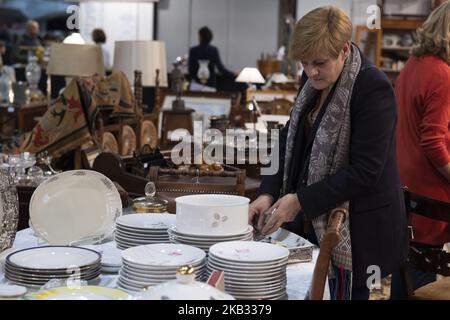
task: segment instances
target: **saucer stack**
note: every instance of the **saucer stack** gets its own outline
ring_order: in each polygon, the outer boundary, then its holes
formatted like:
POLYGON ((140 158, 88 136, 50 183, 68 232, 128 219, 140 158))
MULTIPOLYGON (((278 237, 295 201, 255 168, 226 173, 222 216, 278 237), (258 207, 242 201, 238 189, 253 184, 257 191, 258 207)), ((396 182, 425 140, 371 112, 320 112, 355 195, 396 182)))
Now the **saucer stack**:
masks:
POLYGON ((197 247, 207 252, 211 246, 217 243, 229 241, 239 240, 248 241, 253 240, 253 228, 250 224, 246 231, 227 235, 211 235, 193 234, 189 234, 178 231, 175 226, 167 230, 169 236, 170 242, 175 243, 185 244, 197 247))
POLYGON ((80 247, 58 246, 46 246, 42 247, 37 247, 20 250, 10 254, 6 259, 5 266, 5 277, 11 282, 28 287, 39 287, 54 279, 89 280, 95 279, 100 275, 101 269, 101 259, 100 254, 92 250, 80 247))
POLYGON ((149 244, 160 243, 169 243, 169 236, 167 232, 167 229, 174 225, 176 219, 175 215, 166 213, 161 213, 157 214, 134 214, 124 215, 118 218, 116 222, 116 227, 115 240, 119 249, 123 250, 131 247, 149 244))
POLYGON ((109 242, 97 245, 87 245, 82 247, 93 250, 97 252, 101 255, 101 269, 102 273, 118 273, 122 264, 121 251, 122 250, 118 249, 116 244, 113 240, 109 242))
POLYGON ((286 269, 289 253, 288 249, 273 244, 250 241, 233 241, 219 243, 212 246, 209 251, 207 270, 207 277, 215 270, 224 271, 225 291, 238 299, 282 299, 286 297, 286 269))
POLYGON ((150 244, 148 245, 134 247, 127 249, 122 252, 122 265, 117 283, 120 288, 131 291, 139 291, 150 286, 176 279, 176 272, 179 267, 185 265, 190 265, 194 267, 196 271, 196 280, 202 280, 206 264, 206 253, 200 249, 191 246, 180 244, 150 244))

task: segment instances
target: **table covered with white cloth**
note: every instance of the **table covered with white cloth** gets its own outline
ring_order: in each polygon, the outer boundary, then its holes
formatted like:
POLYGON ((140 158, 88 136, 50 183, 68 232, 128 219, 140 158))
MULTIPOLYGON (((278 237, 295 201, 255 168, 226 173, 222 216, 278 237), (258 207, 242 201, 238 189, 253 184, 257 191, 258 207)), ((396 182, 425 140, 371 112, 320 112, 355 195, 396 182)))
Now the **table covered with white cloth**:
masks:
MULTIPOLYGON (((286 272, 287 272, 287 294, 289 300, 303 300, 305 297, 309 287, 318 253, 318 248, 315 248, 313 252, 313 257, 312 261, 299 263, 288 264, 286 272)), ((0 261, 4 261, 6 255, 16 250, 39 246, 43 246, 47 244, 36 237, 32 229, 28 228, 17 233, 13 247, 0 255, 0 261)), ((98 279, 93 280, 89 284, 112 288, 116 288, 117 274, 108 274, 102 273, 98 279)), ((8 283, 8 281, 5 277, 3 271, 3 266, 0 266, 0 284, 8 283)), ((329 297, 328 286, 325 287, 325 298, 329 297)))

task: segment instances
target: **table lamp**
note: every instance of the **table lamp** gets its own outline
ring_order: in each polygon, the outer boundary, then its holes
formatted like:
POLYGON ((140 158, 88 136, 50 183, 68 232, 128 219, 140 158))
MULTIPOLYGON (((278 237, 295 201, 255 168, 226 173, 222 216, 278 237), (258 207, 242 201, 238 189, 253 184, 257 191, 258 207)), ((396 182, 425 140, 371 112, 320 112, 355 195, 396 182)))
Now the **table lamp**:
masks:
POLYGON ((160 104, 159 101, 159 87, 167 87, 168 85, 167 75, 166 54, 165 43, 161 41, 115 41, 114 62, 113 68, 124 72, 132 84, 131 78, 133 80, 134 71, 138 70, 142 71, 142 86, 146 87, 156 87, 155 94, 155 106, 158 108, 160 104))
MULTIPOLYGON (((91 76, 95 74, 105 75, 105 71, 103 61, 103 57, 101 47, 97 45, 64 43, 52 43, 49 61, 47 68, 47 75, 57 75, 66 77, 66 84, 68 84, 72 77, 78 76, 83 77, 91 76)), ((51 92, 50 81, 48 81, 47 92, 51 92)))
MULTIPOLYGON (((253 67, 245 67, 239 74, 237 78, 235 80, 236 82, 247 83, 250 90, 251 88, 252 90, 254 84, 258 83, 261 84, 265 83, 265 79, 264 78, 258 69, 253 67)), ((251 99, 246 98, 251 101, 248 106, 249 110, 252 111, 253 115, 253 120, 254 130, 256 130, 256 118, 255 114, 258 107, 256 101, 253 96, 251 99)))

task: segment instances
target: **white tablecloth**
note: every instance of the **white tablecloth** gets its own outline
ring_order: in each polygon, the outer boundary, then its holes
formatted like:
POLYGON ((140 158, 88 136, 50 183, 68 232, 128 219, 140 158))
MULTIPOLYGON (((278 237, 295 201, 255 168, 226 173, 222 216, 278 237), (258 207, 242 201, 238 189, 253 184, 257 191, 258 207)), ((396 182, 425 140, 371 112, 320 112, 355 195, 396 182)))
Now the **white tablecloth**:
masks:
MULTIPOLYGON (((287 267, 287 292, 289 300, 303 300, 306 295, 312 276, 314 267, 318 253, 317 247, 313 252, 313 259, 311 262, 290 264, 287 267)), ((6 256, 6 255, 15 250, 38 246, 46 245, 46 243, 38 239, 29 227, 28 229, 22 230, 17 233, 15 241, 12 248, 0 254, 0 265, 6 256)), ((116 287, 117 275, 103 274, 93 284, 108 287, 116 287)), ((0 283, 8 283, 4 276, 2 266, 0 266, 0 283)), ((328 285, 325 289, 325 298, 329 297, 328 285)))

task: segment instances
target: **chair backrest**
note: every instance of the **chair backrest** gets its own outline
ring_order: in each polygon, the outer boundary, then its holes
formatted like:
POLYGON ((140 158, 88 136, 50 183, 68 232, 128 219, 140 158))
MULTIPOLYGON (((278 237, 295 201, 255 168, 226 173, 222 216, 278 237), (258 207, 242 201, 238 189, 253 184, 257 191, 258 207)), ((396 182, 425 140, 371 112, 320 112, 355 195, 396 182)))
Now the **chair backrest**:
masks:
POLYGON ((319 253, 315 266, 309 291, 308 300, 322 300, 326 283, 326 280, 330 264, 332 251, 338 244, 340 239, 339 232, 345 219, 346 211, 344 208, 336 208, 331 213, 329 218, 326 232, 321 241, 319 253))
POLYGON ((227 166, 227 170, 219 171, 207 171, 191 169, 192 170, 178 169, 168 169, 155 166, 150 168, 148 178, 154 182, 158 192, 172 193, 197 194, 201 193, 218 194, 245 195, 245 185, 246 171, 227 166))
MULTIPOLYGON (((404 191, 407 210, 408 214, 413 213, 427 217, 436 220, 450 223, 450 203, 428 198, 427 197, 416 194, 405 188, 404 191)), ((446 276, 450 276, 450 254, 442 250, 434 249, 420 252, 413 247, 410 247, 409 262, 411 264, 416 268, 425 272, 432 272, 446 276)))

